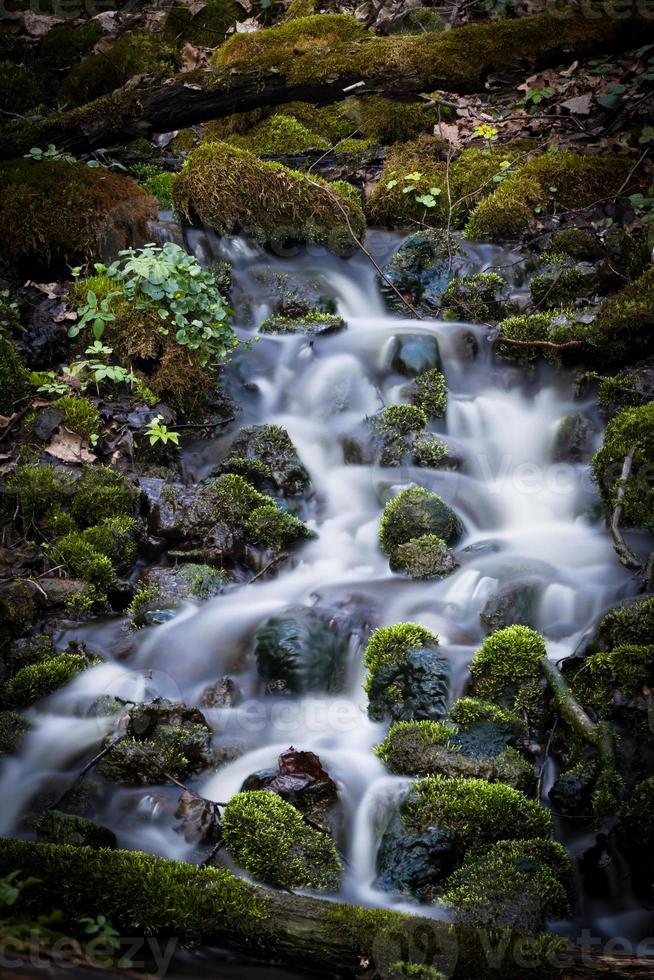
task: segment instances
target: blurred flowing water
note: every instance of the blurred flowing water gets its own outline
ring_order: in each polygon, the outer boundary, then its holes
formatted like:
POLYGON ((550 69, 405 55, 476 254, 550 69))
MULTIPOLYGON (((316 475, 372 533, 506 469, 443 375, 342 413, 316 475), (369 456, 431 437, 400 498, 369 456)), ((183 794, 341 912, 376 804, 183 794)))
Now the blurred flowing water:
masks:
MULTIPOLYGON (((544 633, 551 658, 568 656, 603 610, 634 591, 636 585, 616 560, 587 466, 551 462, 557 426, 567 413, 583 411, 594 419, 596 444, 601 441, 601 424, 591 403, 572 399, 572 376, 543 366, 530 374, 493 358, 485 326, 405 318, 387 313, 374 271, 361 254, 342 261, 318 249, 275 258, 241 239, 220 242, 205 231, 187 232, 187 246, 206 264, 223 257, 232 262, 239 334, 248 339, 270 310, 265 275, 278 272, 319 282, 348 324, 347 330, 327 337, 267 336, 236 357, 228 372, 243 410, 237 424, 274 423, 286 427, 311 475, 314 494, 307 504, 306 519, 317 535, 274 575, 184 610, 169 623, 128 635, 120 618, 63 631, 58 640, 83 639, 106 660, 29 713, 34 726, 20 757, 6 761, 0 775, 1 833, 22 833, 22 810, 45 786, 63 788, 98 748, 112 721, 85 716, 97 696, 111 694, 135 700, 161 696, 196 704, 204 687, 224 674, 232 675, 244 696, 238 706, 204 711, 214 730, 216 747, 239 747, 239 757, 190 784, 209 799, 226 801, 253 771, 271 766, 288 746, 314 751, 337 783, 344 810, 345 874, 340 898, 365 904, 416 910, 417 905, 379 891, 374 886, 376 849, 391 803, 405 791, 408 780, 388 775, 372 752, 386 728, 367 719, 361 645, 352 642, 345 686, 340 694, 277 698, 265 694, 254 663, 254 633, 270 615, 298 606, 355 607, 371 626, 416 620, 436 632, 452 668, 452 701, 464 691, 468 664, 484 636, 479 617, 486 601, 506 582, 526 577, 539 583, 535 626, 544 633), (345 465, 341 439, 355 432, 363 417, 401 399, 401 380, 389 370, 389 347, 393 336, 426 333, 438 339, 449 392, 446 420, 432 426, 462 461, 459 471, 345 465), (439 493, 460 515, 467 531, 457 550, 462 566, 444 581, 414 582, 392 574, 376 542, 380 513, 393 488, 415 482, 439 493)), ((146 790, 117 787, 99 818, 118 835, 119 845, 197 862, 198 854, 174 829, 172 814, 178 790, 167 786, 146 790)), ((640 936, 646 931, 652 913, 636 907, 617 870, 610 894, 595 898, 581 893, 573 922, 553 926, 572 935, 588 924, 601 935, 640 936)), ((184 458, 189 479, 203 479, 225 452, 236 429, 186 448, 184 458)), ((466 246, 469 273, 500 266, 511 271, 520 256, 494 246, 466 246)), ((576 858, 594 840, 592 825, 558 821, 557 830, 576 858)), ((379 233, 368 242, 380 262, 400 244, 397 236, 379 233)), ((543 783, 544 803, 554 768, 548 764, 543 783)), ((421 909, 421 913, 440 915, 438 908, 421 909)))

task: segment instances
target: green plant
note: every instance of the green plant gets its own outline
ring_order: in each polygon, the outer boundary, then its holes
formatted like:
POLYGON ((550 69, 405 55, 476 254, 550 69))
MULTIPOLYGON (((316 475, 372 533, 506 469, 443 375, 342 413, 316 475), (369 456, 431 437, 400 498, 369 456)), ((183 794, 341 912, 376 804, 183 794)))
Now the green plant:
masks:
POLYGON ((629 199, 632 206, 641 223, 646 225, 654 223, 654 184, 649 189, 646 195, 639 193, 632 194, 629 199))
POLYGON ((14 905, 20 896, 21 892, 30 885, 39 883, 39 879, 33 877, 24 879, 20 879, 21 870, 15 870, 0 878, 0 909, 10 907, 14 905))
POLYGON ((113 352, 113 348, 103 345, 100 339, 84 351, 92 360, 86 359, 72 363, 69 368, 70 374, 75 377, 82 375, 82 388, 86 387, 86 380, 83 376, 86 372, 90 373, 99 395, 99 386, 101 382, 110 381, 115 384, 131 383, 135 380, 135 376, 128 369, 121 366, 108 363, 108 359, 113 352))
POLYGON ((173 431, 169 431, 168 427, 162 423, 163 415, 157 415, 146 425, 146 434, 149 439, 150 445, 155 445, 159 442, 166 446, 170 441, 175 445, 179 445, 179 434, 173 431))
MULTIPOLYGON (((442 188, 431 184, 425 191, 418 187, 424 176, 421 172, 417 171, 405 175, 402 179, 405 182, 401 192, 406 195, 412 193, 416 202, 423 205, 427 208, 434 208, 437 202, 436 198, 442 194, 442 188)), ((390 190, 399 184, 399 179, 393 178, 386 183, 386 187, 390 190)))
POLYGON ((45 373, 46 379, 36 389, 38 394, 62 396, 67 394, 69 390, 68 385, 53 371, 49 371, 45 373))
POLYGON ((130 249, 121 251, 117 260, 104 270, 107 277, 118 285, 131 305, 140 310, 156 312, 161 320, 160 332, 165 335, 171 330, 175 330, 175 339, 179 345, 198 352, 201 366, 224 360, 230 349, 237 345, 235 335, 227 320, 230 311, 211 273, 202 269, 197 260, 178 245, 169 242, 161 247, 150 244, 141 249, 130 249))
MULTIPOLYGON (((54 144, 49 144, 45 150, 38 147, 32 147, 28 153, 24 155, 24 159, 31 159, 37 161, 47 160, 63 162, 71 164, 79 162, 75 156, 67 152, 58 150, 54 144)), ((96 168, 100 167, 99 161, 94 160, 88 160, 85 164, 92 168, 96 168)))
POLYGON ((527 89, 519 104, 531 107, 532 106, 536 107, 542 102, 547 100, 556 94, 556 90, 551 86, 546 85, 539 88, 527 89))
MULTIPOLYGON (((115 316, 111 311, 111 300, 120 295, 120 291, 112 291, 98 302, 98 298, 94 290, 87 290, 86 304, 77 310, 78 320, 69 328, 68 335, 74 339, 84 329, 92 323, 94 337, 99 341, 104 334, 106 323, 115 320, 115 316)), ((72 274, 79 273, 79 269, 75 269, 72 274)))
POLYGON ((119 950, 121 946, 118 930, 114 928, 104 915, 99 915, 95 917, 85 916, 79 919, 80 924, 84 926, 84 934, 102 942, 106 949, 115 952, 119 950))

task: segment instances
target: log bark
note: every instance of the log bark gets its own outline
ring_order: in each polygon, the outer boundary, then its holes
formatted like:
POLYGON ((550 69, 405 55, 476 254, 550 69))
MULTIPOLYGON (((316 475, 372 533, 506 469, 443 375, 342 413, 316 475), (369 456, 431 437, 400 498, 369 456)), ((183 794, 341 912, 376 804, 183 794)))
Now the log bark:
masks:
POLYGON ((263 68, 245 59, 225 66, 182 74, 162 86, 138 79, 112 94, 78 109, 57 113, 44 120, 10 123, 0 135, 0 158, 14 157, 34 146, 54 141, 59 148, 82 151, 159 132, 166 132, 236 113, 298 100, 324 105, 347 98, 353 85, 355 95, 380 94, 393 98, 408 98, 422 92, 440 90, 464 93, 483 90, 488 74, 526 64, 530 69, 571 55, 582 56, 635 42, 642 44, 653 32, 653 22, 640 16, 633 10, 619 19, 592 9, 581 15, 556 17, 549 14, 463 26, 442 34, 428 34, 417 37, 375 37, 305 52, 288 52, 263 68))
POLYGON ((546 966, 533 966, 533 949, 526 950, 524 936, 484 934, 470 928, 420 916, 411 916, 381 909, 368 909, 274 891, 239 880, 224 870, 196 867, 135 852, 100 850, 0 839, 0 866, 6 873, 19 868, 23 879, 32 876, 37 880, 25 889, 12 913, 38 915, 61 909, 64 923, 76 921, 83 915, 105 915, 125 936, 144 935, 177 939, 180 944, 217 945, 267 961, 308 970, 314 975, 388 977, 393 964, 401 960, 434 966, 449 977, 471 980, 558 976, 566 980, 589 980, 600 975, 620 980, 652 976, 653 959, 578 951, 571 946, 546 966), (532 961, 527 969, 525 956, 532 961))

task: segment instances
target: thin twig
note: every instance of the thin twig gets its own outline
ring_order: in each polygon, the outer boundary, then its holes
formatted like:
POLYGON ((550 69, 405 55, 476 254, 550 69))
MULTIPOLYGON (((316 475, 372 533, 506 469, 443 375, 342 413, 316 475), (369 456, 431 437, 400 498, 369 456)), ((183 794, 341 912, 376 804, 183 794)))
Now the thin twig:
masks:
POLYGON ((95 767, 102 759, 108 755, 126 735, 122 734, 116 737, 89 761, 78 774, 75 779, 53 804, 46 809, 51 810, 56 810, 75 787, 82 781, 89 771, 95 767))

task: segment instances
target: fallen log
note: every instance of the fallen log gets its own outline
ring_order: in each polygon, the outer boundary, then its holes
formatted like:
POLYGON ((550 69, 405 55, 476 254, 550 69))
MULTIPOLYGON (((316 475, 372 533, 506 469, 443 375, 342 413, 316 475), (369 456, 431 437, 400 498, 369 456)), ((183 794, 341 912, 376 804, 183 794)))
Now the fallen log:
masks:
POLYGON ((652 975, 652 960, 642 956, 602 955, 595 950, 579 950, 563 939, 550 936, 501 935, 424 917, 354 906, 270 890, 245 881, 220 868, 198 867, 141 853, 32 843, 4 838, 0 840, 0 867, 7 872, 20 868, 20 877, 36 879, 22 891, 12 914, 40 916, 57 908, 63 913, 61 929, 85 916, 105 915, 124 936, 142 935, 174 938, 182 945, 217 945, 271 962, 302 968, 315 975, 391 977, 393 965, 399 961, 429 965, 458 980, 482 980, 486 977, 537 978, 556 976, 565 980, 585 980, 604 975, 619 980, 652 975))
POLYGON ((637 14, 637 4, 617 18, 610 17, 598 7, 573 16, 538 15, 463 26, 439 35, 373 37, 302 51, 290 50, 262 66, 256 59, 244 58, 228 65, 181 74, 161 86, 147 79, 134 79, 123 88, 86 106, 36 121, 17 121, 5 126, 0 136, 0 159, 19 155, 33 146, 54 142, 59 148, 80 151, 176 129, 239 112, 300 100, 322 105, 345 99, 354 88, 356 95, 381 94, 395 99, 438 90, 466 93, 483 90, 489 73, 510 69, 523 63, 530 68, 559 60, 568 53, 578 57, 632 42, 642 44, 652 33, 652 21, 637 14))

